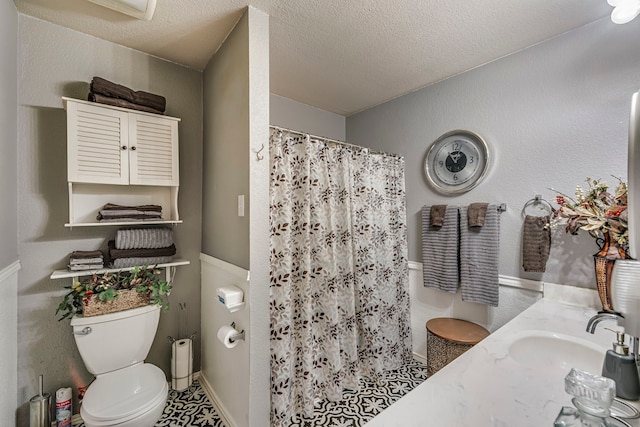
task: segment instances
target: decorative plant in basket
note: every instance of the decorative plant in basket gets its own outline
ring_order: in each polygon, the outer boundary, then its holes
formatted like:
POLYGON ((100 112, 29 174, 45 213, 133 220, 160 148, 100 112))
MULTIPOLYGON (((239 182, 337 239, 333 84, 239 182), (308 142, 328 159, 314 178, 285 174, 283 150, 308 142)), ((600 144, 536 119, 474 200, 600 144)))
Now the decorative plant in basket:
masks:
POLYGON ((597 287, 604 311, 614 311, 611 304, 610 283, 610 278, 615 259, 621 259, 628 258, 627 250, 628 246, 627 201, 628 193, 627 184, 618 177, 618 184, 614 194, 610 194, 608 184, 600 180, 587 179, 588 189, 584 190, 580 185, 576 186, 575 199, 561 193, 556 198, 556 203, 561 206, 555 211, 551 226, 560 225, 565 225, 565 231, 571 234, 578 234, 579 230, 587 231, 595 240, 600 249, 594 256, 597 287))
POLYGON ((111 272, 95 274, 80 282, 64 287, 69 290, 57 308, 56 314, 61 313, 60 321, 79 313, 85 316, 91 316, 125 310, 151 304, 162 306, 166 311, 169 307, 168 297, 173 286, 161 277, 161 270, 147 266, 140 266, 129 271, 111 272))

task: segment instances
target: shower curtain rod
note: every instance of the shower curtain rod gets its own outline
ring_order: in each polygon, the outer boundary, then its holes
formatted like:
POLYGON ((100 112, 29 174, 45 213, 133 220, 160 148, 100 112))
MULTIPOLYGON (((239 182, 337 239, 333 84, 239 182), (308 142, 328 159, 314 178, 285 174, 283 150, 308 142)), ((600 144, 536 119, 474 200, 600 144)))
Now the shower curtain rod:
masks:
POLYGON ((297 134, 297 135, 304 136, 308 135, 312 138, 322 140, 326 142, 333 143, 345 146, 359 150, 367 150, 371 153, 377 154, 381 154, 399 158, 402 158, 402 156, 394 153, 390 153, 382 151, 375 150, 365 147, 352 144, 346 142, 333 139, 321 136, 314 135, 300 131, 290 129, 277 126, 270 125, 270 128, 280 131, 297 134))

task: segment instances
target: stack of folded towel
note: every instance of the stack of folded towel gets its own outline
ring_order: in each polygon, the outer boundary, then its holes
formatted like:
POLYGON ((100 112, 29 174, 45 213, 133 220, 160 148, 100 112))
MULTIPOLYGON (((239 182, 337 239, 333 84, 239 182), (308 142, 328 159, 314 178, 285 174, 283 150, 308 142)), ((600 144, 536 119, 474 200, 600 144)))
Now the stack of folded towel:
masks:
POLYGON ((70 254, 68 268, 71 271, 96 270, 104 268, 104 260, 102 252, 98 250, 94 251, 75 251, 70 254))
POLYGON ((134 91, 124 86, 109 81, 99 77, 93 77, 90 87, 91 92, 88 97, 89 101, 126 108, 158 114, 164 114, 166 107, 166 99, 162 96, 142 91, 134 91))
POLYGON ((125 268, 144 265, 153 265, 171 262, 176 252, 176 248, 173 242, 173 237, 171 228, 161 228, 123 229, 116 232, 115 240, 108 242, 109 257, 113 260, 113 268, 125 268))
POLYGON ((127 206, 108 203, 99 211, 97 218, 98 222, 113 222, 136 221, 162 220, 162 207, 158 205, 149 205, 127 206))

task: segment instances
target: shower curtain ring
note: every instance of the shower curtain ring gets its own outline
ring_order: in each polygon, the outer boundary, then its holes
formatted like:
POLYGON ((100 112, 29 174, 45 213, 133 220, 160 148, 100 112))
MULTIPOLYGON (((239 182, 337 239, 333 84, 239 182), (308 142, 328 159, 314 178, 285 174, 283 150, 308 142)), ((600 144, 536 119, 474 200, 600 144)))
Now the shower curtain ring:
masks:
POLYGON ((264 159, 264 155, 259 154, 263 151, 264 147, 264 144, 262 144, 261 148, 256 152, 256 156, 258 161, 260 161, 264 159))

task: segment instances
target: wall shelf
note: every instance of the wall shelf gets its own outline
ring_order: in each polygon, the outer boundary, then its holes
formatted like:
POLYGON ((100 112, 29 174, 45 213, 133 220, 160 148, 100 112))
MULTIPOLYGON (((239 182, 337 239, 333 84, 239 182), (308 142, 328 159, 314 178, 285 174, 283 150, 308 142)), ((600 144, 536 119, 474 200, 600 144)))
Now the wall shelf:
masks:
MULTIPOLYGON (((66 269, 56 270, 51 274, 50 279, 54 279, 75 278, 96 274, 111 273, 126 271, 131 271, 134 267, 130 267, 128 268, 118 268, 112 269, 106 268, 95 270, 71 271, 66 269)), ((176 259, 168 263, 163 263, 155 265, 156 268, 165 268, 168 270, 173 267, 181 266, 190 264, 190 261, 182 259, 176 259)))

